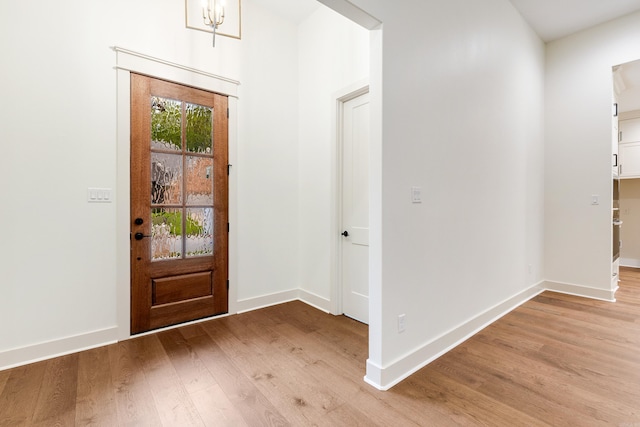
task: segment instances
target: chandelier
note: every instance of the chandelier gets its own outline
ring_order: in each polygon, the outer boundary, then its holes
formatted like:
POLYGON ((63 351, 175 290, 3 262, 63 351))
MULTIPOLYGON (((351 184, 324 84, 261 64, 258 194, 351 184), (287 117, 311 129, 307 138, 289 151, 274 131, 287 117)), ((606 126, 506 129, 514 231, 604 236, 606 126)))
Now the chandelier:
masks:
POLYGON ((203 0, 202 12, 203 16, 204 24, 211 27, 213 32, 213 37, 212 46, 215 47, 215 39, 216 33, 218 26, 222 25, 224 21, 225 15, 223 0, 203 0))

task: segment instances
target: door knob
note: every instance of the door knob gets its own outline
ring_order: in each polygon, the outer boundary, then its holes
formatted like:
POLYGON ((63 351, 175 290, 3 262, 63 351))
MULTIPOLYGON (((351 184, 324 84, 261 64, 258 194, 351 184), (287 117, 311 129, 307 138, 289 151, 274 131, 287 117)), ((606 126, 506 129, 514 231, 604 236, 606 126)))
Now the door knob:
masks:
POLYGON ((134 234, 135 241, 136 240, 141 240, 145 237, 152 237, 149 235, 144 235, 143 233, 139 232, 138 232, 134 234))
POLYGON ((142 225, 144 222, 142 218, 136 218, 134 221, 135 224, 138 225, 142 225))
POLYGON ((346 230, 342 233, 341 234, 342 236, 347 237, 349 236, 348 230, 347 232, 346 230))

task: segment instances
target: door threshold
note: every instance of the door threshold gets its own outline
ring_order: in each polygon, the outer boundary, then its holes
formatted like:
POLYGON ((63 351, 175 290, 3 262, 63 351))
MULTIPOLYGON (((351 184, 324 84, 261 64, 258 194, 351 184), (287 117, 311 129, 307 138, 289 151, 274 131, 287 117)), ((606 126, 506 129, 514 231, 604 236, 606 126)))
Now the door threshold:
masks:
POLYGON ((171 325, 148 331, 143 332, 136 334, 129 334, 129 339, 131 339, 149 335, 159 332, 175 329, 180 327, 187 326, 204 322, 216 319, 221 318, 227 317, 231 315, 230 313, 224 313, 222 314, 214 315, 212 316, 185 322, 173 325, 171 325))

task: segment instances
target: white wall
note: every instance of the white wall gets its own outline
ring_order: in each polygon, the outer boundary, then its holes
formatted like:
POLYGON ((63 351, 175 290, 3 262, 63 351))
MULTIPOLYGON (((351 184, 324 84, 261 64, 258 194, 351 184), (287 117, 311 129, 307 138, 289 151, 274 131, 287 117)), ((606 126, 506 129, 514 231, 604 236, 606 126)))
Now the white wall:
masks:
POLYGON ((239 105, 238 190, 238 220, 237 225, 239 254, 238 259, 238 300, 243 302, 241 308, 246 309, 261 303, 251 301, 259 297, 271 295, 278 299, 278 294, 298 288, 298 173, 298 55, 297 26, 264 9, 258 1, 243 1, 243 35, 241 61, 242 67, 239 105))
POLYGON ((379 387, 388 387, 508 309, 534 295, 543 273, 543 119, 544 45, 507 0, 428 2, 413 0, 398 8, 383 0, 353 0, 354 4, 383 22, 382 93, 371 92, 375 103, 383 99, 381 164, 373 164, 373 174, 382 173, 381 241, 371 241, 372 249, 382 253, 380 265, 373 265, 372 277, 381 274, 380 289, 373 288, 372 317, 381 319, 371 323, 367 381, 379 387), (422 186, 423 204, 410 203, 410 186, 422 186), (406 313, 406 332, 397 333, 397 316, 406 313))
POLYGON ((333 178, 335 172, 335 111, 336 93, 352 85, 366 81, 369 74, 369 31, 363 28, 328 8, 323 6, 301 23, 299 29, 299 142, 299 221, 300 225, 299 240, 300 255, 299 280, 301 289, 315 297, 314 302, 326 310, 330 310, 331 288, 334 279, 331 275, 331 246, 336 241, 330 237, 338 235, 332 220, 335 216, 335 182, 333 178))
POLYGON ((623 222, 620 232, 622 244, 620 254, 620 265, 632 267, 640 267, 640 179, 624 179, 620 181, 620 218, 623 222))
POLYGON ((611 286, 611 126, 612 66, 640 58, 640 14, 636 13, 547 44, 546 91, 545 185, 545 276, 551 288, 608 299, 614 298, 611 286), (591 195, 600 195, 601 203, 597 206, 591 205, 591 195))
POLYGON ((117 228, 118 196, 113 204, 87 204, 87 187, 115 187, 118 180, 116 158, 116 96, 115 45, 190 67, 242 81, 239 106, 238 164, 234 165, 238 187, 238 219, 232 227, 238 234, 238 283, 231 284, 239 299, 249 300, 245 308, 255 302, 251 298, 297 288, 298 270, 291 265, 297 262, 297 230, 298 164, 297 141, 297 28, 259 8, 252 0, 243 1, 244 25, 242 41, 218 36, 215 50, 211 46, 211 34, 185 29, 183 1, 157 0, 101 0, 88 3, 75 0, 61 0, 54 3, 1 2, 0 7, 0 46, 3 57, 0 83, 2 92, 0 137, 3 153, 0 157, 2 235, 0 249, 0 368, 117 339, 126 324, 118 324, 116 289, 129 284, 116 278, 119 255, 129 247, 117 247, 116 237, 130 230, 117 228))

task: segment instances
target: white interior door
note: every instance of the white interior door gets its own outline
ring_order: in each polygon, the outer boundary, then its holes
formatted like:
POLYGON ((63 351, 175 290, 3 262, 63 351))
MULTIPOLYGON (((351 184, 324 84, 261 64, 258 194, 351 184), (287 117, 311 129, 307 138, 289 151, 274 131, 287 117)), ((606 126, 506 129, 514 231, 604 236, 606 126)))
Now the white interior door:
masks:
POLYGON ((342 117, 342 224, 343 228, 341 269, 343 314, 368 324, 369 281, 368 276, 369 238, 369 143, 370 125, 369 93, 365 93, 344 103, 342 117))

